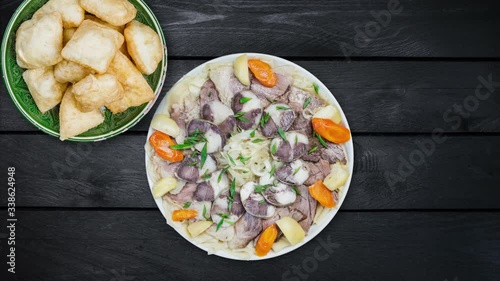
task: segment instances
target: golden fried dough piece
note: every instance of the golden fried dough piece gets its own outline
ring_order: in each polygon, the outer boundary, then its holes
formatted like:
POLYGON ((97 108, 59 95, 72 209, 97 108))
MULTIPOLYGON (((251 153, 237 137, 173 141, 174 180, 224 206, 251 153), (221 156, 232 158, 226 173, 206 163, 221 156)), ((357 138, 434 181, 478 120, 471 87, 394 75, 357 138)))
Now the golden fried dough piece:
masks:
POLYGON ((62 16, 63 27, 66 28, 78 27, 84 19, 85 12, 79 4, 79 0, 50 0, 33 14, 33 18, 35 18, 48 13, 57 12, 62 16))
POLYGON ((150 27, 135 20, 126 25, 125 31, 124 31, 128 52, 137 66, 138 69, 143 73, 149 75, 155 71, 159 63, 163 58, 163 46, 160 38, 156 32, 150 27))
POLYGON ((83 9, 101 19, 115 26, 120 26, 126 24, 135 18, 137 11, 133 4, 132 4, 127 0, 80 0, 80 4, 83 9))
POLYGON ((90 14, 86 14, 85 17, 85 19, 91 20, 97 23, 101 24, 105 26, 113 29, 123 34, 124 28, 125 30, 125 25, 117 26, 115 26, 107 22, 102 20, 95 16, 90 14))
POLYGON ((56 81, 54 76, 53 67, 48 67, 44 68, 40 68, 27 70, 22 74, 23 78, 26 83, 31 94, 38 108, 43 115, 45 113, 60 103, 64 92, 68 84, 60 83, 56 81))
MULTIPOLYGON (((85 19, 91 20, 98 23, 110 28, 111 28, 123 34, 125 27, 125 25, 119 26, 115 26, 108 23, 94 16, 95 15, 86 14, 85 17, 85 19)), ((123 53, 128 57, 129 57, 129 55, 127 49, 126 43, 124 42, 121 46, 119 50, 123 53)))
POLYGON ((75 83, 81 80, 93 72, 92 70, 86 67, 74 62, 64 60, 54 66, 54 75, 56 80, 61 83, 66 83, 68 82, 75 83))
POLYGON ((63 46, 65 46, 70 40, 74 34, 76 32, 77 28, 64 28, 63 31, 63 46))
POLYGON ((71 39, 62 50, 62 55, 64 59, 75 62, 92 69, 99 73, 105 73, 107 70, 116 53, 124 41, 124 36, 118 32, 90 20, 84 20, 71 39))
POLYGON ((17 62, 20 67, 30 69, 53 66, 62 60, 61 54, 62 44, 62 37, 63 29, 61 17, 59 13, 54 12, 40 16, 40 17, 23 22, 16 32, 16 41, 15 45, 17 62))
POLYGON ((118 51, 108 70, 108 73, 115 75, 124 88, 124 98, 106 105, 107 108, 113 113, 119 113, 124 111, 130 107, 141 105, 153 99, 155 95, 148 83, 132 62, 122 53, 118 51))
POLYGON ((83 112, 78 109, 77 104, 72 91, 71 85, 66 91, 63 98, 61 103, 59 112, 60 128, 60 139, 63 140, 79 135, 97 126, 103 122, 105 118, 99 109, 94 110, 89 112, 83 112))
POLYGON ((123 88, 115 76, 108 74, 93 75, 91 74, 84 78, 84 79, 73 85, 73 92, 79 108, 82 112, 88 112, 100 108, 100 107, 123 98, 123 88))

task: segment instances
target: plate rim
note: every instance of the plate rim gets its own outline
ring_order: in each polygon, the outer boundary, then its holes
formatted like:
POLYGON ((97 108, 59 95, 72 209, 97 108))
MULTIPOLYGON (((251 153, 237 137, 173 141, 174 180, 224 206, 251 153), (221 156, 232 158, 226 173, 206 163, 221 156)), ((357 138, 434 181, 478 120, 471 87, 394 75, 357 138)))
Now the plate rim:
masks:
MULTIPOLYGON (((161 25, 156 16, 148 5, 142 0, 135 0, 146 12, 152 20, 155 27, 159 32, 158 34, 164 48, 163 59, 159 65, 163 70, 161 71, 159 83, 154 91, 155 95, 153 99, 147 103, 145 107, 131 120, 127 123, 117 128, 98 135, 81 137, 77 136, 67 139, 64 141, 77 142, 97 142, 112 138, 127 131, 133 127, 144 118, 154 105, 162 91, 166 79, 168 67, 168 51, 165 36, 161 25)), ((34 0, 24 0, 16 9, 10 19, 4 31, 0 51, 2 74, 2 78, 10 98, 22 116, 39 130, 51 136, 59 138, 61 134, 41 124, 32 118, 29 113, 24 110, 15 96, 12 88, 8 80, 8 76, 6 64, 7 48, 8 48, 7 43, 9 37, 14 33, 13 26, 20 13, 34 0)))
MULTIPOLYGON (((205 62, 194 68, 184 75, 166 92, 161 101, 153 116, 162 112, 167 100, 169 92, 179 83, 188 77, 195 76, 204 70, 207 64, 228 62, 241 55, 245 54, 249 57, 254 57, 273 60, 275 62, 290 65, 296 68, 300 73, 300 75, 306 74, 306 78, 317 84, 323 92, 325 90, 325 96, 330 97, 334 104, 338 107, 342 117, 343 124, 350 130, 347 118, 340 104, 330 90, 314 75, 306 69, 295 63, 277 56, 267 54, 246 52, 244 53, 237 53, 221 56, 205 62)), ((346 156, 348 159, 349 177, 344 185, 344 190, 338 204, 335 208, 324 220, 321 224, 317 224, 315 233, 307 235, 299 244, 288 247, 276 253, 271 251, 269 254, 263 257, 259 257, 254 254, 249 258, 246 259, 239 256, 233 255, 223 250, 219 250, 211 254, 221 257, 233 260, 244 261, 259 261, 278 257, 291 252, 301 247, 312 240, 324 230, 332 221, 338 212, 346 197, 352 180, 354 168, 354 150, 352 134, 351 132, 351 139, 345 143, 346 149, 346 156)), ((150 192, 152 197, 153 180, 150 174, 150 168, 148 156, 148 140, 153 131, 151 124, 148 129, 145 146, 145 165, 147 178, 150 192)), ((198 248, 209 254, 208 247, 201 246, 180 230, 178 227, 166 224, 172 228, 186 240, 198 248)), ((163 217, 166 219, 162 198, 153 198, 163 217)))

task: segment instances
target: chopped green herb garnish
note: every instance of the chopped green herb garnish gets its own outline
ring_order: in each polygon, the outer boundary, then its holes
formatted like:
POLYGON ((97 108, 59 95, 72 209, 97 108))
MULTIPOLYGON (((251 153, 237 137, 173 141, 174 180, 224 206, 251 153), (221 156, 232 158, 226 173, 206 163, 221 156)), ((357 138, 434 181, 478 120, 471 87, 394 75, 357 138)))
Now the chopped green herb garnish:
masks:
POLYGON ((306 107, 310 104, 311 100, 311 97, 308 97, 305 102, 303 106, 303 109, 308 108, 306 107))
POLYGON ((320 147, 316 146, 312 148, 308 151, 308 154, 311 154, 316 151, 316 150, 320 147))
POLYGON ((274 174, 276 170, 276 166, 272 165, 272 168, 270 172, 270 177, 274 176, 274 174))
POLYGON ((264 116, 264 122, 267 123, 268 122, 270 118, 270 114, 266 112, 264 116))
POLYGON ((252 140, 252 143, 259 143, 264 141, 266 140, 262 139, 259 138, 257 139, 252 140))
POLYGON ((206 141, 201 151, 200 160, 201 161, 200 165, 200 169, 202 169, 203 168, 206 161, 208 155, 207 150, 207 143, 206 141))
POLYGON ((187 165, 193 167, 191 166, 196 166, 198 163, 198 161, 194 161, 192 162, 187 164, 187 165))
POLYGON ((178 150, 182 150, 191 148, 198 143, 203 142, 201 141, 207 142, 207 140, 203 133, 197 129, 187 137, 185 138, 184 143, 170 146, 171 149, 178 150))
POLYGON ((191 153, 191 157, 195 157, 199 155, 201 153, 197 150, 194 150, 192 154, 191 153))
POLYGON ((234 160, 229 153, 227 155, 231 163, 235 166, 236 164, 234 160))
POLYGON ((235 118, 239 118, 245 115, 245 112, 239 112, 234 115, 235 118))
POLYGON ((194 146, 192 144, 188 144, 184 143, 183 144, 179 144, 171 145, 170 148, 174 150, 183 150, 188 149, 194 146))
POLYGON ((242 97, 241 99, 240 97, 239 103, 242 104, 243 104, 251 100, 253 98, 246 97, 242 97))
POLYGON ((295 135, 295 143, 297 146, 298 142, 298 135, 295 135))
POLYGON ((276 101, 268 97, 266 97, 266 100, 271 103, 274 103, 276 101))
POLYGON ((202 215, 206 220, 211 220, 210 216, 207 217, 206 214, 207 216, 207 212, 206 205, 204 205, 202 215))
POLYGON ((222 217, 222 218, 227 219, 229 218, 229 214, 227 213, 218 213, 216 214, 222 217))
POLYGON ((246 174, 249 173, 249 170, 242 170, 242 173, 246 174))
POLYGON ((207 169, 205 172, 201 177, 202 180, 207 180, 211 178, 212 176, 212 174, 209 174, 207 169))
POLYGON ((217 225, 216 229, 216 233, 220 228, 224 222, 224 218, 223 217, 217 225))
POLYGON ((247 157, 244 157, 241 153, 238 157, 238 161, 239 160, 244 164, 246 164, 247 161, 251 159, 251 156, 247 157))
POLYGON ((316 94, 319 94, 319 85, 315 83, 313 83, 313 87, 316 94))
POLYGON ((324 140, 318 133, 314 132, 314 134, 320 143, 323 147, 327 148, 326 142, 324 140))
POLYGON ((218 177, 217 181, 219 184, 222 179, 222 177, 227 171, 230 167, 231 166, 226 166, 226 167, 222 169, 218 177))
POLYGON ((209 92, 208 95, 208 97, 211 97, 212 96, 212 92, 209 92))
POLYGON ((191 202, 186 202, 183 206, 184 209, 189 208, 191 206, 191 202))
POLYGON ((275 107, 277 108, 275 109, 280 110, 290 110, 291 108, 290 107, 282 106, 279 105, 275 107))
POLYGON ((228 211, 230 214, 232 210, 232 206, 234 201, 235 190, 236 186, 236 182, 234 179, 231 183, 229 191, 228 201, 229 201, 228 207, 228 211))
POLYGON ((278 184, 278 180, 276 178, 273 182, 273 186, 276 186, 278 184))
POLYGON ((296 168, 293 174, 294 175, 295 175, 299 172, 302 167, 303 166, 298 166, 300 167, 296 168))
POLYGON ((266 201, 263 199, 261 200, 257 203, 262 204, 266 201))
POLYGON ((268 184, 264 185, 255 185, 254 187, 254 191, 255 193, 259 193, 265 191, 269 186, 270 188, 271 184, 268 184))
POLYGON ((276 153, 277 149, 277 143, 276 142, 272 145, 271 150, 271 154, 275 155, 274 154, 276 153))
POLYGON ((255 130, 250 133, 250 137, 254 137, 255 135, 255 130))
POLYGON ((247 113, 243 112, 239 112, 235 114, 234 117, 239 120, 243 122, 249 122, 251 121, 243 116, 247 113))
POLYGON ((297 185, 292 185, 293 190, 295 191, 296 195, 301 195, 301 193, 300 192, 296 186, 297 185))
POLYGON ((285 133, 281 127, 278 127, 278 133, 283 140, 286 141, 287 141, 287 139, 285 133))

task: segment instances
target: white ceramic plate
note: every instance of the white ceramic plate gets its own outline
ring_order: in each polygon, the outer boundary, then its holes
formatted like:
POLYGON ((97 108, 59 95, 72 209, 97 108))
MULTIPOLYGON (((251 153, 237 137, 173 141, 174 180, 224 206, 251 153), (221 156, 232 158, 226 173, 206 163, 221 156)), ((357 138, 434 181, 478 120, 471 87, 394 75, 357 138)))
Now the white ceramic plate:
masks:
MULTIPOLYGON (((344 143, 347 155, 348 167, 350 175, 343 188, 339 198, 339 202, 336 207, 330 210, 330 211, 320 224, 313 224, 310 229, 304 240, 296 245, 285 248, 278 252, 271 251, 264 257, 252 256, 248 259, 243 259, 239 256, 220 250, 214 254, 222 257, 237 260, 260 260, 274 258, 283 255, 300 247, 310 241, 324 229, 331 221, 337 213, 345 198, 349 188, 353 172, 354 154, 352 136, 351 141, 344 143)), ((320 96, 339 108, 342 118, 342 124, 349 129, 349 126, 346 117, 340 105, 334 96, 322 82, 308 71, 296 64, 287 60, 275 56, 256 53, 246 53, 249 58, 258 58, 274 62, 274 66, 290 65, 296 68, 298 74, 315 83, 319 86, 320 96)), ((186 77, 192 77, 201 73, 205 68, 207 64, 216 63, 233 62, 236 58, 243 54, 232 54, 217 58, 200 65, 181 78, 178 83, 186 77)), ((148 182, 151 190, 154 184, 149 166, 149 151, 147 148, 145 157, 148 182)), ((209 251, 204 245, 200 245, 195 242, 185 233, 178 228, 173 227, 179 234, 194 245, 207 252, 209 251)), ((155 114, 161 113, 166 105, 168 92, 161 102, 155 114)), ((154 200, 165 218, 166 213, 163 207, 163 203, 161 198, 154 200)), ((147 144, 149 137, 154 131, 150 126, 146 143, 147 144)))

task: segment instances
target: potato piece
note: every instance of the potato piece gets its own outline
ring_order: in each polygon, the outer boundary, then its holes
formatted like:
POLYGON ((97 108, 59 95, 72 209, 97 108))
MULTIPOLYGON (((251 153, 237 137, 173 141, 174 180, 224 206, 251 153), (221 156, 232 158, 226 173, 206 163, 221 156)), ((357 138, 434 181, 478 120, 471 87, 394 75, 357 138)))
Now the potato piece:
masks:
POLYGON ((64 95, 60 108, 59 112, 60 126, 60 139, 65 140, 83 133, 101 124, 105 120, 104 116, 99 109, 93 111, 87 112, 83 112, 78 109, 72 90, 72 86, 69 86, 64 95))
POLYGON ((248 86, 250 85, 250 77, 248 65, 248 58, 246 54, 243 54, 235 59, 233 66, 235 75, 242 84, 248 86))
POLYGON ((85 12, 79 4, 79 0, 50 0, 34 13, 33 18, 36 18, 42 15, 47 14, 54 12, 57 12, 61 15, 64 28, 68 28, 77 27, 81 24, 84 19, 85 12))
POLYGON ((333 191, 338 189, 345 184, 345 183, 349 177, 349 172, 347 166, 339 163, 335 163, 332 168, 330 174, 325 178, 323 182, 326 187, 330 190, 333 191))
POLYGON ((81 80, 93 72, 92 70, 86 67, 74 62, 64 60, 54 66, 54 75, 56 80, 61 83, 66 83, 68 82, 75 83, 81 80))
POLYGON ((115 26, 120 26, 126 24, 135 18, 137 11, 133 4, 126 0, 80 0, 80 4, 83 9, 101 19, 115 26))
POLYGON ((107 104, 123 98, 123 87, 118 81, 116 77, 110 74, 91 75, 91 74, 80 81, 73 85, 73 92, 79 108, 82 112, 88 112, 99 108, 107 104))
POLYGON ((342 118, 340 112, 337 107, 336 107, 332 105, 328 105, 326 106, 321 108, 314 114, 313 118, 329 119, 333 121, 337 124, 341 124, 342 118))
POLYGON ((63 46, 65 46, 70 40, 74 34, 76 32, 77 28, 67 28, 63 29, 63 46))
POLYGON ((133 106, 138 106, 150 101, 154 98, 155 94, 141 73, 137 69, 133 63, 121 52, 118 51, 108 70, 108 73, 115 75, 124 88, 124 97, 117 101, 111 103, 105 106, 113 113, 119 113, 124 111, 133 106))
POLYGON ((99 73, 105 73, 118 50, 124 41, 124 36, 117 31, 106 27, 90 20, 84 20, 71 39, 62 50, 62 55, 64 59, 75 62, 92 69, 99 73))
POLYGON ((159 63, 163 58, 163 54, 164 52, 162 43, 160 38, 156 32, 148 26, 134 20, 128 24, 124 31, 128 52, 139 70, 143 73, 149 75, 155 71, 159 63))
POLYGON ((207 230, 213 223, 212 221, 206 221, 201 220, 203 221, 197 221, 188 225, 187 229, 190 234, 192 237, 196 237, 207 230))
POLYGON ((56 81, 54 74, 53 67, 49 67, 45 68, 40 68, 28 70, 23 73, 23 78, 26 83, 31 94, 39 110, 43 114, 50 110, 61 102, 64 92, 67 86, 65 83, 60 83, 56 81))
POLYGON ((30 69, 53 66, 62 60, 61 51, 63 42, 62 37, 63 31, 62 20, 60 14, 55 12, 40 16, 40 17, 23 22, 16 32, 16 40, 15 45, 17 62, 20 67, 30 69))
POLYGON ((151 127, 156 130, 160 131, 175 138, 176 137, 180 134, 180 129, 176 122, 172 119, 166 115, 162 114, 158 114, 153 117, 151 124, 151 127))
POLYGON ((302 241, 303 240, 305 236, 305 232, 297 221, 290 217, 284 217, 277 221, 276 222, 276 223, 287 239, 290 243, 291 245, 295 245, 302 241))
POLYGON ((172 177, 165 177, 167 178, 162 178, 156 182, 153 186, 152 191, 154 199, 155 198, 160 198, 166 194, 170 191, 175 189, 177 185, 177 181, 176 178, 172 177))

